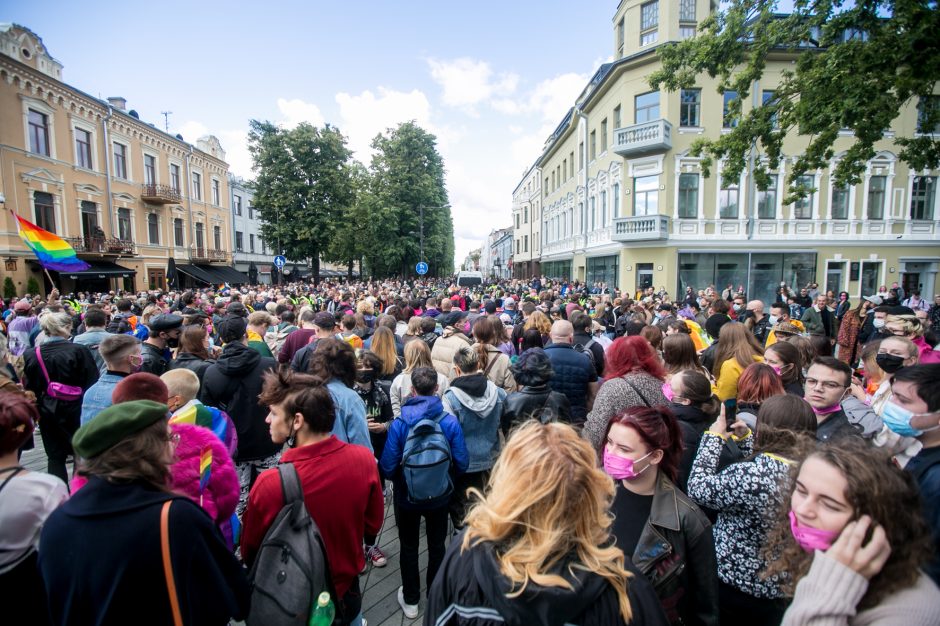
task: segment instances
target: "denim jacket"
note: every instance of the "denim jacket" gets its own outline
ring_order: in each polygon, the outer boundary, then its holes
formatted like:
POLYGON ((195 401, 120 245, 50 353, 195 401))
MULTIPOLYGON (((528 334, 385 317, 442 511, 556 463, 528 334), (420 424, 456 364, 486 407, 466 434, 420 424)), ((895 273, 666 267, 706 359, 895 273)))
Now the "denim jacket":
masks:
POLYGON ((471 396, 457 386, 450 386, 444 395, 443 402, 444 410, 456 416, 461 426, 469 455, 469 465, 467 472, 478 472, 490 469, 494 464, 499 451, 499 430, 503 408, 507 394, 503 389, 498 387, 490 381, 486 381, 486 392, 480 397, 471 396))
POLYGON ((125 375, 108 371, 100 376, 97 382, 88 389, 83 396, 81 413, 80 424, 84 425, 90 421, 102 411, 112 405, 112 393, 115 387, 125 376, 125 375))

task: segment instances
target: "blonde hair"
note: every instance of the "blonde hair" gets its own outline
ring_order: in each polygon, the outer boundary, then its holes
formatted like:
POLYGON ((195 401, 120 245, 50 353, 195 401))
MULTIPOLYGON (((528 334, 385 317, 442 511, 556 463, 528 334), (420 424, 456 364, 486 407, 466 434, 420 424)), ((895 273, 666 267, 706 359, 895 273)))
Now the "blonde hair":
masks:
POLYGON ((567 424, 529 421, 513 432, 493 469, 485 495, 472 488, 469 495, 477 501, 466 516, 467 529, 461 547, 462 553, 483 542, 492 542, 497 548, 496 557, 502 574, 510 580, 512 589, 506 597, 519 598, 530 582, 545 587, 573 588, 569 581, 553 571, 573 553, 578 559, 567 566, 570 573, 575 569, 596 573, 605 579, 617 593, 621 613, 625 621, 631 621, 632 613, 627 592, 627 580, 632 576, 624 567, 624 554, 611 540, 610 528, 613 521, 608 509, 616 491, 612 479, 598 467, 594 449, 567 424))
POLYGON ((200 388, 200 381, 196 373, 191 370, 184 368, 178 368, 167 372, 161 375, 160 378, 166 386, 170 397, 178 395, 185 403, 194 399, 198 393, 200 388))
POLYGON ((922 321, 914 315, 887 315, 885 318, 885 324, 893 323, 899 325, 902 329, 906 336, 915 337, 919 337, 923 335, 925 330, 922 321))
POLYGON ((247 319, 247 324, 250 326, 259 326, 263 324, 269 326, 274 325, 274 320, 272 316, 265 311, 259 310, 250 314, 247 319))
POLYGON ((412 336, 419 336, 423 335, 421 327, 423 318, 419 316, 415 315, 408 321, 407 328, 405 335, 412 336))
POLYGON ((542 335, 546 335, 550 334, 552 322, 545 314, 540 311, 534 311, 530 316, 524 325, 524 330, 537 329, 542 335))
POLYGON ((425 367, 433 367, 430 350, 427 345, 423 340, 412 340, 407 343, 404 348, 405 364, 404 372, 409 373, 418 368, 425 367))

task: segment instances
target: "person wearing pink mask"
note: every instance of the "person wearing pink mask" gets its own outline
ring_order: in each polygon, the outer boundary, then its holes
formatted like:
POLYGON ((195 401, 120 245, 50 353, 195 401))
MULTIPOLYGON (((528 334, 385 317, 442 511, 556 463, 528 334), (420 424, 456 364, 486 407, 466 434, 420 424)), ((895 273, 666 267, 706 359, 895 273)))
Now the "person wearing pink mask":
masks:
POLYGON ((651 582, 672 624, 718 624, 718 588, 714 542, 708 517, 675 485, 681 454, 681 432, 676 418, 667 407, 632 407, 610 418, 601 451, 604 469, 616 482, 616 494, 610 510, 615 516, 612 531, 616 543, 651 582))
POLYGON ((810 444, 816 428, 816 419, 808 404, 790 393, 769 397, 761 406, 757 416, 756 432, 752 433, 741 421, 728 426, 723 410, 702 438, 688 482, 688 496, 698 504, 717 511, 714 534, 719 580, 720 619, 722 626, 777 626, 787 606, 780 576, 763 578, 761 574, 768 564, 762 554, 768 528, 767 520, 774 518, 792 468, 803 450, 810 444), (723 447, 733 444, 740 449, 746 459, 719 470, 723 447))
POLYGON ((853 437, 820 447, 800 464, 795 480, 766 543, 765 558, 771 563, 763 575, 781 578, 784 591, 793 598, 782 622, 785 626, 812 624, 867 625, 940 624, 940 591, 922 569, 930 557, 932 547, 928 529, 920 512, 920 500, 915 485, 886 455, 853 437))

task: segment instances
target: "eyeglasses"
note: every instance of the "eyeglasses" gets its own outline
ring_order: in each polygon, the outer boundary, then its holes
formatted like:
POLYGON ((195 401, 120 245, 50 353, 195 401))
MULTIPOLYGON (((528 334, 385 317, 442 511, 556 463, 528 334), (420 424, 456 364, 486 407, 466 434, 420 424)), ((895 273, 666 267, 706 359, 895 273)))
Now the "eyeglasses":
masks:
POLYGON ((827 390, 845 389, 847 387, 843 384, 835 381, 824 381, 811 378, 807 378, 804 385, 808 388, 814 388, 820 385, 827 390))
POLYGON ((179 433, 174 433, 168 434, 168 442, 171 443, 175 448, 179 443, 181 438, 179 433))

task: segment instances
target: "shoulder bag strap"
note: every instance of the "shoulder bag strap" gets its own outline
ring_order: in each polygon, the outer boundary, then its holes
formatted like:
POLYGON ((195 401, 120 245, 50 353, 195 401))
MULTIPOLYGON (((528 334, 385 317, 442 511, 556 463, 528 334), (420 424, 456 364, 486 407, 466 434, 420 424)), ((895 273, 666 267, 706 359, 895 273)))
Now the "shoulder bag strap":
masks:
POLYGON ((25 471, 25 468, 21 466, 16 466, 14 467, 8 468, 0 470, 0 474, 10 472, 9 476, 0 484, 0 491, 18 474, 23 471, 25 471))
POLYGON ((652 408, 652 406, 644 396, 640 390, 634 385, 624 376, 622 379, 640 398, 647 407, 652 408))
POLYGON ((164 503, 161 512, 160 526, 162 555, 164 572, 169 596, 174 626, 183 626, 178 597, 173 573, 170 553, 169 534, 168 521, 169 523, 169 511, 173 500, 169 500, 164 503))
POLYGON ((51 382, 49 375, 41 355, 41 347, 36 345, 36 352, 37 359, 47 383, 47 384, 51 382))
POLYGON ((501 351, 497 351, 495 358, 490 359, 484 371, 484 376, 487 377, 490 371, 495 364, 498 359, 500 355, 504 355, 501 351))

